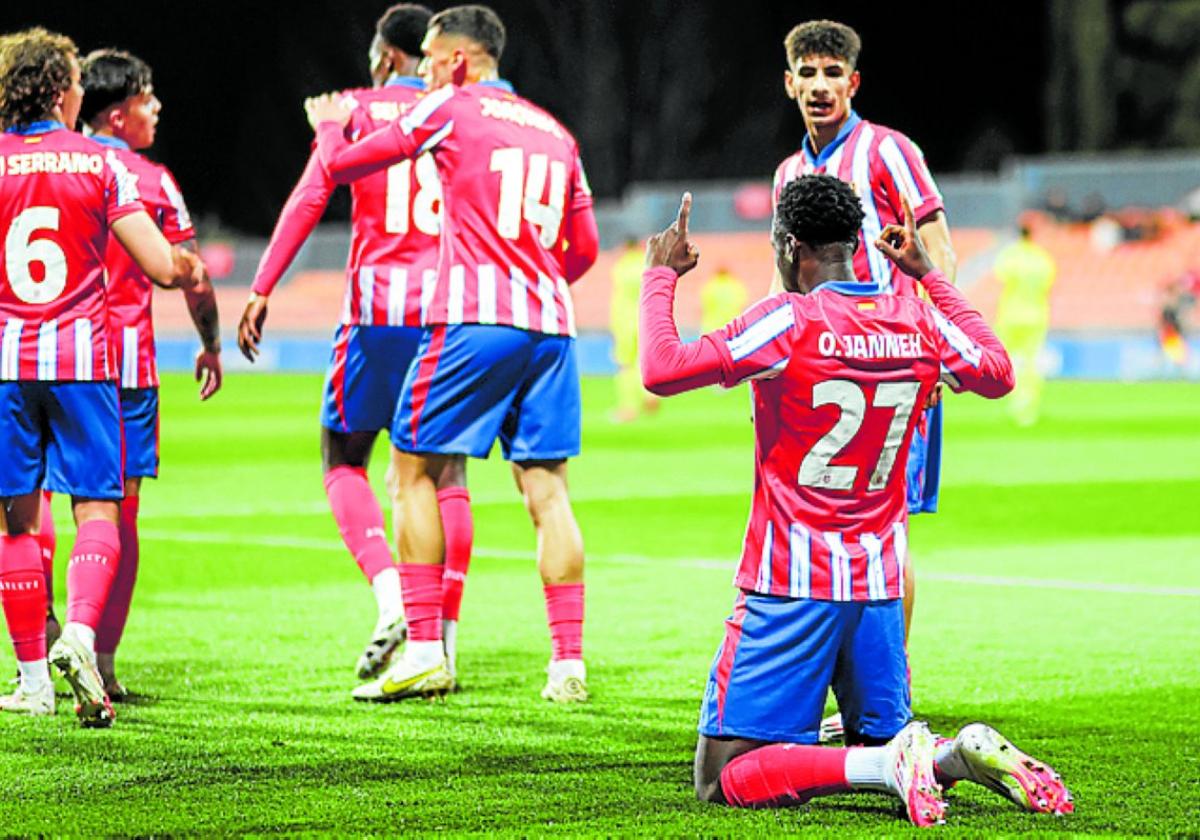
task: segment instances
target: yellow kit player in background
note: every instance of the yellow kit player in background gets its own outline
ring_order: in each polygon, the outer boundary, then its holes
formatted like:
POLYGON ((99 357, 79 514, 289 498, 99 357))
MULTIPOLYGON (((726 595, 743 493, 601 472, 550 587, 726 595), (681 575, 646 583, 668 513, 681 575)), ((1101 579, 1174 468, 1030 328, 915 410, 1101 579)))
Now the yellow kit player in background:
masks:
POLYGON ((722 327, 744 312, 748 303, 748 295, 744 283, 725 266, 719 266, 714 275, 701 288, 701 334, 707 334, 722 327))
POLYGON ((644 256, 638 239, 631 237, 625 240, 622 253, 614 265, 611 276, 612 284, 610 303, 610 330, 613 340, 612 358, 619 368, 616 377, 616 408, 612 417, 615 422, 623 423, 635 420, 641 412, 652 413, 658 409, 658 399, 643 388, 638 362, 638 323, 640 290, 644 265, 644 256))
POLYGON ((1004 248, 998 255, 994 270, 1002 286, 996 317, 996 332, 1009 351, 1014 367, 1016 386, 1008 401, 1010 412, 1019 426, 1032 426, 1038 418, 1044 380, 1039 367, 1039 357, 1045 343, 1049 318, 1049 293, 1055 279, 1056 265, 1050 252, 1033 241, 1031 227, 1023 222, 1018 240, 1004 248))

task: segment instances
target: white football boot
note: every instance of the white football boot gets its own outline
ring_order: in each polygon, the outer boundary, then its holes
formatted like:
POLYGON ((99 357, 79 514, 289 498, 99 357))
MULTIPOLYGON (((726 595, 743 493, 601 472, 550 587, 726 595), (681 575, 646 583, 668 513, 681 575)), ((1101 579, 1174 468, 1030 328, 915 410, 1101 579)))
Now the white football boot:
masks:
POLYGON ((547 683, 540 693, 543 699, 562 704, 588 702, 589 694, 586 683, 586 667, 581 659, 551 661, 547 668, 547 683))

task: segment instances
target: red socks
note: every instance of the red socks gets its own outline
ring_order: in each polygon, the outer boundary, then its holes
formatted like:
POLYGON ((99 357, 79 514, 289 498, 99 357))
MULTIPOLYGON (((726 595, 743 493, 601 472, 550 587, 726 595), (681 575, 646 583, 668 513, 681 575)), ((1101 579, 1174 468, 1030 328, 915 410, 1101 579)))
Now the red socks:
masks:
POLYGON ((388 545, 388 534, 383 526, 383 512, 367 478, 367 470, 360 467, 349 467, 342 465, 325 472, 325 496, 329 496, 329 505, 342 536, 342 540, 369 583, 382 571, 392 566, 391 549, 388 545))
POLYGON ((53 600, 53 560, 56 547, 56 534, 51 507, 52 494, 44 492, 42 498, 39 532, 36 536, 40 549, 42 565, 45 579, 47 605, 48 609, 52 608, 53 600))
POLYGON ((119 527, 120 559, 97 630, 96 641, 96 652, 104 654, 113 654, 121 640, 128 616, 139 564, 139 544, 137 526, 139 496, 129 496, 121 502, 119 527))
POLYGON ((79 527, 69 563, 67 574, 68 602, 67 621, 82 623, 93 628, 97 627, 115 575, 120 555, 119 535, 117 526, 107 521, 93 520, 84 523, 79 527))
POLYGON ((766 808, 801 804, 814 797, 847 791, 850 787, 845 774, 845 759, 849 749, 789 744, 771 744, 740 755, 725 765, 720 775, 720 784, 727 803, 735 807, 766 808))
POLYGON ((443 577, 442 619, 458 621, 465 579, 470 564, 473 539, 473 523, 468 489, 464 487, 450 487, 438 491, 437 495, 445 539, 445 560, 443 577))
POLYGON ((331 509, 345 544, 369 582, 380 572, 394 564, 387 540, 381 508, 370 486, 365 469, 342 465, 332 468, 325 474, 324 483, 331 509))
POLYGON ((584 611, 584 583, 544 584, 544 594, 552 645, 552 660, 582 659, 582 638, 584 611))
POLYGON ((30 534, 16 537, 4 536, 0 545, 0 598, 17 659, 23 662, 38 661, 46 658, 45 628, 47 607, 47 596, 38 540, 30 534))
POLYGON ((441 641, 441 613, 443 568, 441 564, 399 563, 398 567, 404 600, 404 613, 408 628, 408 640, 413 641, 441 641))

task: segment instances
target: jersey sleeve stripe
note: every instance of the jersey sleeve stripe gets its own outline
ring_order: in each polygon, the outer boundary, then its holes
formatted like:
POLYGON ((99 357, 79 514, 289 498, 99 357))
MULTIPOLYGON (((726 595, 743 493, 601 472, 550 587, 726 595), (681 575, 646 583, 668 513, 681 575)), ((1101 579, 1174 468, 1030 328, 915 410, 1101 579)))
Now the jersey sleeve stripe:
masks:
POLYGON ((122 206, 141 199, 136 184, 137 179, 110 149, 105 158, 108 165, 114 174, 117 187, 117 205, 122 206))
POLYGON ((794 326, 795 318, 792 306, 788 303, 775 309, 753 323, 739 334, 726 339, 727 347, 734 362, 740 361, 763 347, 794 326))
POLYGON ((870 149, 874 140, 874 131, 869 125, 863 125, 855 144, 852 160, 853 182, 859 193, 865 215, 862 228, 862 234, 864 238, 864 251, 867 257, 872 282, 877 283, 886 290, 891 291, 891 272, 885 256, 872 245, 882 231, 882 224, 871 185, 870 160, 870 149))
POLYGON ((399 121, 400 130, 406 135, 410 135, 419 126, 428 120, 436 110, 445 104, 454 95, 455 89, 453 85, 448 85, 427 95, 417 102, 413 109, 399 121))
POLYGON ((454 126, 454 120, 449 121, 440 129, 423 142, 413 155, 414 159, 415 158, 435 147, 439 144, 448 136, 452 133, 454 126))
POLYGON ((879 143, 879 150, 880 156, 893 179, 905 194, 913 208, 917 209, 923 202, 925 198, 918 187, 907 161, 892 136, 887 136, 879 143))
POLYGON ((934 309, 933 316, 936 324, 948 343, 965 361, 973 367, 978 368, 981 361, 982 351, 963 331, 949 321, 939 312, 934 309))

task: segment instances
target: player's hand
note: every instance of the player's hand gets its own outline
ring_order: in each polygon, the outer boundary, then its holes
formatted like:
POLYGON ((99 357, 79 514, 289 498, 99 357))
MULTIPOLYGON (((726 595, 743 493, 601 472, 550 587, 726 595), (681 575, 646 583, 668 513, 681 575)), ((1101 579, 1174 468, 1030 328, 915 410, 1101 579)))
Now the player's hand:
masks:
POLYGON ((201 349, 196 356, 195 369, 195 380, 201 383, 199 398, 203 401, 208 399, 220 389, 223 379, 223 371, 219 351, 209 351, 201 349))
POLYGON ((349 122, 351 115, 351 109, 338 94, 327 93, 319 96, 306 98, 304 105, 309 124, 315 131, 321 122, 335 122, 344 127, 349 122))
POLYGON ((645 265, 647 269, 666 266, 675 271, 677 275, 681 276, 696 266, 699 258, 699 252, 695 245, 688 241, 688 224, 692 202, 691 192, 684 192, 677 218, 673 224, 660 233, 651 237, 647 244, 645 265))
POLYGON ((926 408, 931 409, 937 406, 942 401, 943 395, 943 383, 938 382, 931 391, 926 402, 926 408))
POLYGON ((907 274, 918 279, 926 275, 936 267, 931 260, 916 229, 913 211, 906 197, 902 193, 901 202, 903 211, 904 225, 891 224, 885 227, 875 242, 875 246, 907 274))
POLYGON ((240 320, 238 328, 237 340, 239 348, 248 361, 253 362, 260 351, 258 345, 261 340, 263 327, 267 316, 268 295, 251 294, 240 320))

